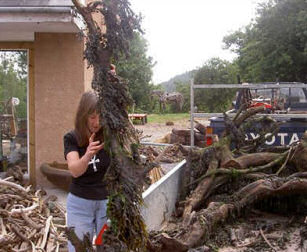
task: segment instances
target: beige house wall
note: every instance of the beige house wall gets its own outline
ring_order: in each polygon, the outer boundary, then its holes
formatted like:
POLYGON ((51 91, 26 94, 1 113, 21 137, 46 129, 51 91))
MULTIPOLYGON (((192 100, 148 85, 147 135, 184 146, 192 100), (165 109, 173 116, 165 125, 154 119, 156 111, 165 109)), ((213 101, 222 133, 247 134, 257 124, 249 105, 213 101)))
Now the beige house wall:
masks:
POLYGON ((84 41, 77 38, 76 34, 60 33, 36 33, 34 42, 0 42, 0 49, 13 50, 20 49, 24 49, 28 50, 29 63, 28 94, 29 116, 28 114, 29 124, 29 160, 30 182, 34 185, 44 182, 42 175, 39 171, 40 165, 44 162, 65 162, 63 155, 63 135, 68 131, 73 128, 75 114, 79 100, 83 92, 91 89, 92 74, 93 74, 92 68, 88 68, 86 63, 83 59, 84 41))
POLYGON ((87 62, 85 59, 84 64, 84 79, 85 91, 86 91, 92 90, 91 83, 92 85, 93 73, 93 69, 92 67, 88 68, 87 62))
POLYGON ((91 72, 87 67, 83 59, 83 51, 84 45, 83 41, 77 38, 76 34, 54 33, 36 33, 34 44, 35 52, 35 126, 36 154, 36 160, 37 182, 42 181, 42 176, 38 169, 43 162, 64 162, 63 151, 63 135, 68 131, 73 128, 74 117, 81 94, 90 88, 91 72))
MULTIPOLYGON (((45 162, 65 162, 63 155, 63 137, 65 133, 73 128, 75 114, 80 97, 83 92, 91 89, 91 85, 93 74, 93 69, 87 67, 87 63, 83 60, 84 40, 77 37, 77 33, 64 33, 59 31, 58 33, 35 33, 33 42, 33 36, 30 42, 19 42, 7 40, 6 42, 0 42, 0 49, 24 49, 28 51, 29 59, 28 99, 29 141, 29 161, 30 181, 34 186, 44 181, 43 177, 39 170, 41 164, 45 162)), ((101 18, 96 18, 99 24, 101 24, 101 18)), ((93 0, 84 0, 90 2, 93 0)))

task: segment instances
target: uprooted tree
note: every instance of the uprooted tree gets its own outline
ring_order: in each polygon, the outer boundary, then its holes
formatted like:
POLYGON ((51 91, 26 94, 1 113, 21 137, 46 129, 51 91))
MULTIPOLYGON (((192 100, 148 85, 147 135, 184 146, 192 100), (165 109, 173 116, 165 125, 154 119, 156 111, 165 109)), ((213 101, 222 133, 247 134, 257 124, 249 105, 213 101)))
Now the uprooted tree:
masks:
POLYGON ((162 232, 154 232, 150 234, 150 243, 149 250, 157 252, 165 251, 187 251, 192 248, 201 247, 213 232, 217 225, 222 223, 231 218, 236 217, 259 202, 275 199, 282 201, 284 196, 290 196, 295 204, 300 204, 304 215, 307 211, 303 202, 307 202, 307 131, 301 141, 290 146, 266 147, 265 142, 269 136, 268 132, 274 135, 278 131, 279 123, 268 117, 255 117, 257 113, 264 111, 264 107, 253 108, 244 110, 243 105, 232 121, 225 113, 225 120, 226 130, 223 137, 216 143, 206 148, 189 150, 181 146, 182 152, 189 156, 189 164, 183 176, 181 199, 176 210, 178 220, 175 228, 167 229, 162 232), (245 140, 245 132, 252 129, 260 136, 253 140, 245 140), (296 202, 294 201, 296 197, 302 197, 296 202))
MULTIPOLYGON (((133 103, 128 91, 127 83, 110 69, 110 63, 120 55, 129 55, 129 43, 135 31, 141 31, 138 17, 132 11, 128 0, 94 1, 85 6, 77 0, 73 0, 74 5, 85 21, 87 29, 85 33, 86 41, 85 58, 94 71, 92 87, 99 95, 99 107, 104 131, 105 149, 110 153, 111 163, 106 175, 107 182, 110 195, 108 205, 108 217, 111 221, 111 226, 104 235, 104 244, 100 251, 144 251, 147 241, 146 229, 139 208, 142 203, 142 184, 147 168, 141 165, 138 149, 139 141, 135 130, 129 120, 127 109, 133 103)), ((87 251, 92 245, 85 240, 81 242, 74 234, 73 230, 68 231, 69 238, 77 251, 87 251)))

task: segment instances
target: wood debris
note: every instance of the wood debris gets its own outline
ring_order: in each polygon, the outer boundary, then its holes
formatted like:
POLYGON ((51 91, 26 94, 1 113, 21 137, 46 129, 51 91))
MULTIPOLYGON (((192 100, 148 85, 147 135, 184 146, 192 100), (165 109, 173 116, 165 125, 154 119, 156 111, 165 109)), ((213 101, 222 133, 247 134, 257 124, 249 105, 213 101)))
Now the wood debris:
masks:
POLYGON ((26 187, 11 181, 13 177, 8 177, 8 178, 0 180, 0 252, 15 251, 59 251, 60 248, 66 247, 67 243, 67 239, 65 233, 65 209, 56 202, 56 196, 43 197, 47 194, 42 190, 34 191, 30 186, 26 187))
POLYGON ((148 161, 152 162, 163 163, 174 163, 182 161, 185 157, 183 152, 182 154, 182 149, 179 144, 173 144, 175 145, 164 147, 143 146, 140 147, 140 153, 145 156, 146 156, 148 161))
MULTIPOLYGON (((182 177, 180 197, 175 214, 176 219, 171 220, 172 225, 158 232, 150 233, 150 244, 147 250, 156 252, 177 251, 189 251, 207 243, 212 236, 219 237, 214 233, 220 225, 228 221, 248 214, 249 210, 255 208, 273 209, 277 211, 286 211, 294 214, 306 216, 307 171, 305 166, 307 142, 307 131, 300 141, 284 148, 268 149, 264 144, 267 132, 276 132, 278 124, 272 121, 269 127, 259 127, 259 139, 249 141, 245 139, 245 130, 250 127, 246 127, 255 123, 253 115, 262 111, 258 108, 248 110, 237 117, 232 121, 225 115, 226 130, 224 135, 219 141, 206 148, 187 148, 183 146, 179 146, 180 151, 188 157, 188 166, 182 177)), ((263 240, 269 249, 281 252, 281 246, 268 240, 270 232, 259 226, 257 230, 261 239, 251 240, 244 243, 243 247, 258 243, 263 240)), ((232 229, 229 236, 231 244, 236 244, 240 239, 232 229)), ((300 224, 301 241, 304 241, 305 233, 300 224)))

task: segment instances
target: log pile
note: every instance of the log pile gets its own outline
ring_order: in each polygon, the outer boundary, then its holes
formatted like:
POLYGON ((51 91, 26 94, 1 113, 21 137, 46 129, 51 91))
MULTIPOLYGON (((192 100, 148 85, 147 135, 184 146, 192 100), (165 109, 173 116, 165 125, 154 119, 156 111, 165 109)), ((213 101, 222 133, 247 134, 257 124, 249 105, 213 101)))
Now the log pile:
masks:
MULTIPOLYGON (((169 139, 168 143, 173 144, 177 143, 183 145, 190 145, 191 132, 190 129, 177 129, 173 128, 171 133, 168 139, 169 139)), ((202 147, 206 147, 206 127, 202 124, 198 122, 195 122, 194 131, 194 136, 195 146, 202 147)), ((217 136, 212 136, 214 137, 213 141, 217 142, 217 136)))
POLYGON ((33 191, 30 186, 28 187, 24 187, 17 183, 11 181, 13 177, 9 177, 0 180, 0 251, 16 251, 20 252, 25 251, 58 251, 67 245, 67 239, 65 233, 65 210, 56 201, 56 197, 52 195, 46 198, 46 193, 42 190, 33 191))
POLYGON ((185 157, 183 153, 182 154, 182 149, 180 145, 178 144, 173 144, 175 145, 164 147, 143 146, 140 147, 140 153, 146 157, 149 162, 164 163, 174 163, 182 161, 185 157))
POLYGON ((270 118, 255 119, 254 114, 260 112, 265 108, 256 108, 247 110, 240 110, 232 121, 225 114, 226 130, 224 136, 220 141, 206 148, 187 149, 181 146, 182 152, 187 155, 189 167, 184 171, 180 199, 177 204, 177 208, 175 212, 176 217, 169 227, 159 232, 150 233, 150 241, 148 245, 148 250, 157 252, 161 251, 192 251, 196 248, 201 249, 195 251, 205 251, 206 242, 214 233, 217 227, 228 220, 239 217, 258 204, 268 204, 267 202, 277 201, 276 210, 282 203, 283 199, 288 197, 291 202, 287 205, 297 206, 297 212, 305 217, 307 210, 307 171, 306 167, 307 149, 307 131, 301 141, 290 146, 274 148, 264 146, 265 136, 268 132, 277 132, 279 125, 270 118), (258 128, 260 137, 252 141, 245 140, 245 131, 257 123, 264 126, 258 128))

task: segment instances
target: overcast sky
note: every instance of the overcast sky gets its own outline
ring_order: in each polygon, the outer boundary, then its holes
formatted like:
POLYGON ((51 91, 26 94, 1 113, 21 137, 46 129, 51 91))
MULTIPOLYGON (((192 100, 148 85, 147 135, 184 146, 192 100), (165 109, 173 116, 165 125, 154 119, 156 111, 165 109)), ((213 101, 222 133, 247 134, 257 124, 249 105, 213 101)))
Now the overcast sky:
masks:
POLYGON ((153 82, 157 84, 163 81, 167 81, 174 76, 196 68, 202 66, 205 61, 213 57, 218 57, 229 60, 233 59, 235 56, 228 51, 222 49, 222 40, 224 36, 250 23, 255 16, 257 4, 266 0, 130 0, 132 9, 137 13, 141 12, 144 18, 142 24, 149 47, 148 54, 153 57, 157 63, 153 70, 153 82))

